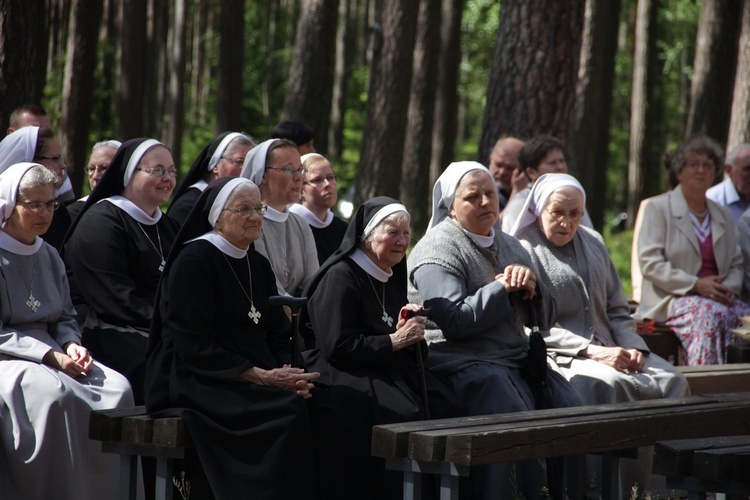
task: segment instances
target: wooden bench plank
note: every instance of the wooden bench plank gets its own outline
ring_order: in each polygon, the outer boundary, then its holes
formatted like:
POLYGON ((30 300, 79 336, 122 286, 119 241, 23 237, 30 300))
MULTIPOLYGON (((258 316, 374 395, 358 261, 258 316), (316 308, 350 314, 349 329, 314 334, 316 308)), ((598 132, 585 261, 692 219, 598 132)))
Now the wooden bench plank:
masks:
POLYGON ((560 422, 515 428, 501 425, 469 430, 465 433, 447 436, 445 460, 462 465, 476 465, 504 461, 511 461, 552 456, 562 456, 580 452, 599 452, 652 445, 658 441, 664 439, 750 434, 750 395, 737 395, 735 401, 717 402, 706 405, 696 405, 667 412, 642 413, 636 420, 631 416, 606 416, 569 422, 560 422))
POLYGON ((693 453, 698 450, 704 450, 727 447, 737 444, 750 445, 750 436, 727 436, 727 437, 673 440, 657 442, 654 448, 654 457, 652 470, 656 474, 668 476, 688 476, 693 474, 693 453))
POLYGON ((129 408, 95 411, 90 412, 89 431, 89 438, 93 440, 104 441, 121 441, 122 423, 123 418, 128 417, 145 414, 145 406, 138 406, 129 408))
MULTIPOLYGON (((733 479, 734 461, 737 454, 750 453, 750 444, 741 444, 738 436, 736 445, 696 451, 693 455, 693 475, 701 480, 721 482, 729 481, 733 479)), ((747 471, 744 475, 738 478, 741 482, 750 483, 750 471, 747 471)), ((746 442, 750 437, 744 436, 746 442)))
POLYGON ((138 415, 140 416, 127 417, 123 419, 122 428, 122 442, 133 444, 151 444, 153 440, 154 419, 147 415, 138 415))
POLYGON ((178 417, 172 418, 162 418, 155 420, 153 430, 153 437, 152 441, 154 445, 169 448, 180 448, 192 446, 192 442, 182 419, 178 417))
POLYGON ((750 391, 750 364, 746 363, 739 364, 712 365, 694 366, 682 366, 678 367, 685 377, 689 385, 692 394, 701 394, 722 393, 726 392, 733 393, 737 392, 750 391))

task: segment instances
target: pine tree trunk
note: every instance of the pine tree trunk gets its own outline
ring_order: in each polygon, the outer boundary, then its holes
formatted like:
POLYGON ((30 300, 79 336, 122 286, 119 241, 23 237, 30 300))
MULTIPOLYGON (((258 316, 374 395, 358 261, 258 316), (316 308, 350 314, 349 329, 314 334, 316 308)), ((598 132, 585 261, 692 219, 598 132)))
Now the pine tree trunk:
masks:
POLYGON ((123 0, 121 7, 122 8, 120 41, 121 61, 120 89, 118 103, 118 136, 122 138, 130 138, 143 136, 143 118, 145 61, 144 53, 147 34, 146 29, 146 0, 123 0))
POLYGON ((339 7, 339 18, 336 42, 336 60, 333 91, 328 153, 331 158, 340 159, 342 154, 345 122, 349 94, 348 87, 358 46, 357 15, 356 0, 342 0, 339 7))
POLYGON ((412 75, 412 65, 418 9, 418 0, 386 0, 383 4, 383 43, 380 58, 372 69, 374 75, 368 94, 368 106, 357 179, 355 202, 361 202, 377 195, 384 195, 396 198, 400 195, 400 185, 409 98, 412 75))
POLYGON ((568 138, 568 129, 575 96, 582 33, 585 0, 537 0, 532 3, 520 0, 505 0, 503 4, 488 90, 482 136, 479 149, 479 158, 487 159, 496 140, 503 135, 529 138, 542 133, 551 134, 566 142, 568 138))
POLYGON ((610 120, 620 6, 620 0, 611 0, 604 2, 593 0, 587 0, 586 5, 576 97, 571 124, 571 133, 568 138, 567 161, 572 167, 571 172, 582 184, 586 192, 590 194, 587 200, 587 208, 595 227, 599 230, 603 228, 606 197, 592 194, 606 192, 607 176, 606 166, 608 157, 610 120))
POLYGON ((434 114, 432 148, 430 171, 430 186, 434 183, 442 172, 454 159, 455 144, 458 127, 457 113, 458 107, 458 92, 459 70, 461 58, 461 23, 465 0, 442 0, 441 9, 441 24, 440 33, 441 43, 437 76, 437 83, 434 114))
POLYGON ((726 142, 731 114, 733 90, 738 49, 737 42, 740 31, 740 21, 742 17, 742 5, 741 1, 702 0, 691 89, 691 104, 686 132, 686 138, 698 134, 704 134, 723 144, 726 142))
POLYGON ((440 47, 440 31, 441 11, 431 7, 432 0, 420 0, 416 43, 414 53, 413 73, 407 120, 407 125, 401 181, 400 198, 411 214, 411 230, 415 236, 423 234, 426 229, 430 216, 429 212, 431 187, 429 176, 432 147, 432 137, 436 90, 435 75, 437 71, 438 59, 440 47))
POLYGON ((169 56, 168 60, 169 76, 169 88, 166 103, 168 122, 167 120, 165 138, 166 144, 170 147, 174 162, 178 169, 181 164, 182 140, 184 125, 184 87, 185 69, 186 21, 188 17, 186 0, 173 0, 173 14, 169 32, 169 56))
POLYGON ((731 120, 727 151, 742 143, 750 143, 750 0, 743 0, 742 31, 739 46, 739 51, 733 99, 731 120))
POLYGON ((306 0, 303 4, 303 10, 298 29, 295 48, 290 68, 291 67, 282 116, 282 120, 292 120, 304 123, 315 132, 315 148, 323 154, 327 154, 330 117, 336 53, 336 31, 338 19, 338 0, 306 0))
POLYGON ((63 82, 61 123, 58 133, 68 167, 68 174, 76 194, 80 196, 84 175, 84 167, 88 158, 88 138, 91 122, 93 103, 91 97, 94 92, 94 81, 93 77, 96 64, 97 49, 99 30, 103 12, 102 0, 73 0, 70 15, 70 36, 67 46, 67 57, 63 82))
POLYGON ((244 25, 245 11, 244 0, 222 0, 220 19, 219 61, 218 70, 217 117, 216 132, 237 131, 243 129, 242 114, 239 110, 242 100, 244 60, 244 25))

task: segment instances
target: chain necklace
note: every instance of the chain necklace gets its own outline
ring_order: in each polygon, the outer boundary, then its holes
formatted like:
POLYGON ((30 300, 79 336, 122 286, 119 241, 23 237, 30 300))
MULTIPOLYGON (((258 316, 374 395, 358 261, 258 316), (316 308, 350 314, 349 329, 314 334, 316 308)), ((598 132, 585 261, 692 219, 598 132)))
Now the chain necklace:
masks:
MULTIPOLYGON (((273 234, 273 238, 277 245, 277 249, 280 249, 282 254, 282 271, 285 281, 288 277, 289 271, 289 263, 287 258, 286 245, 286 239, 285 237, 283 243, 278 234, 269 226, 268 231, 264 232, 264 235, 269 233, 269 232, 273 234)), ((266 244, 266 250, 269 257, 272 253, 271 250, 266 244)), ((289 225, 285 225, 284 228, 288 230, 289 225)), ((286 230, 285 233, 286 236, 286 230)))
POLYGON ((382 284, 383 292, 383 299, 381 300, 377 292, 372 279, 369 274, 367 276, 378 302, 381 306, 383 314, 381 320, 385 323, 391 328, 393 324, 393 318, 386 311, 384 303, 385 301, 385 283, 382 284))
POLYGON ((708 213, 708 208, 703 212, 702 213, 698 213, 689 208, 689 212, 693 215, 698 218, 704 218, 708 213))
POLYGON ((252 289, 252 279, 249 258, 246 253, 246 259, 248 266, 248 274, 250 282, 250 294, 248 294, 232 266, 230 262, 224 253, 222 255, 227 263, 242 291, 250 303, 251 307, 248 313, 248 317, 257 325, 261 317, 261 313, 255 307, 253 302, 252 289))
POLYGON ((26 282, 25 278, 21 272, 21 270, 15 262, 15 261, 11 259, 18 273, 27 289, 29 294, 26 304, 33 312, 37 312, 39 308, 42 304, 34 296, 32 291, 34 274, 37 260, 37 256, 34 256, 32 267, 31 275, 31 279, 29 283, 26 282))
POLYGON ((154 249, 158 254, 161 260, 158 268, 159 272, 163 272, 165 265, 165 260, 163 252, 162 247, 158 225, 154 225, 156 229, 158 244, 158 248, 153 242, 142 226, 140 222, 137 223, 142 232, 154 249))

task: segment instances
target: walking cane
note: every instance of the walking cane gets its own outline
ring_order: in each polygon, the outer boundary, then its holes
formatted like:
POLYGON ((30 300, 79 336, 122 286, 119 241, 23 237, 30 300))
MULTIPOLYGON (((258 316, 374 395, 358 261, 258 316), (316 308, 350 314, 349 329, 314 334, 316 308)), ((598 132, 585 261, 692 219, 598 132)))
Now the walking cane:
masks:
POLYGON ((292 350, 291 367, 300 367, 301 363, 301 352, 304 348, 304 343, 299 334, 299 324, 300 314, 308 301, 308 297, 277 296, 269 297, 269 306, 287 306, 291 309, 292 332, 292 350))
MULTIPOLYGON (((430 419, 431 417, 429 406, 429 400, 427 392, 425 374, 425 366, 422 354, 421 346, 418 343, 415 347, 417 352, 419 368, 419 380, 421 397, 427 418, 430 419)), ((402 319, 408 319, 414 316, 420 316, 429 317, 431 311, 428 307, 427 309, 422 309, 418 311, 404 310, 402 312, 402 319)))

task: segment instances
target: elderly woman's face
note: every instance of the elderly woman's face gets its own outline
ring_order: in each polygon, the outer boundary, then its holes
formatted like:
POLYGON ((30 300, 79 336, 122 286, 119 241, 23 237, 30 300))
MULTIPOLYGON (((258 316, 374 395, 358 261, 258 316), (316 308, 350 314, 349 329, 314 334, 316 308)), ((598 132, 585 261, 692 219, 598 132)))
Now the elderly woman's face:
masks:
POLYGON ((260 236, 263 220, 261 200, 259 190, 250 186, 241 186, 233 192, 217 221, 214 230, 236 247, 245 249, 260 236))
POLYGON ((567 186, 557 190, 551 194, 544 209, 538 219, 539 224, 547 239, 555 246, 564 246, 572 240, 579 226, 584 213, 584 198, 582 193, 574 187, 567 186))
POLYGON ((151 210, 157 208, 168 200, 176 184, 176 169, 171 154, 167 148, 162 146, 156 146, 147 151, 139 163, 125 191, 124 196, 143 209, 147 208, 151 210))
POLYGON ((304 205, 322 209, 331 209, 336 203, 338 194, 336 177, 330 163, 326 160, 319 160, 308 167, 302 191, 304 200, 304 205))
POLYGON ((99 180, 109 166, 117 151, 115 148, 108 146, 101 146, 93 151, 89 160, 89 163, 86 168, 89 181, 92 190, 95 188, 99 180))
POLYGON ((52 221, 54 210, 43 206, 31 208, 30 204, 35 205, 41 203, 47 203, 51 204, 55 202, 55 189, 53 185, 45 184, 27 188, 23 193, 19 193, 17 203, 3 230, 16 239, 26 244, 33 244, 35 236, 40 236, 46 233, 52 221))
POLYGON ((687 156, 683 167, 677 175, 679 182, 683 189, 701 191, 705 192, 712 185, 716 175, 716 166, 711 158, 707 155, 700 153, 692 153, 687 156))
POLYGON ((53 137, 46 142, 43 152, 37 151, 33 161, 42 165, 57 176, 56 187, 59 187, 63 181, 63 174, 67 167, 61 154, 61 147, 56 137, 53 137))
POLYGON ((299 201, 303 179, 300 156, 296 148, 290 147, 282 147, 272 151, 272 162, 270 167, 266 168, 265 174, 262 181, 264 201, 277 209, 283 209, 283 206, 299 201))
POLYGON ((244 161, 246 155, 253 147, 249 144, 238 144, 225 152, 222 158, 212 170, 214 174, 216 174, 218 178, 225 177, 239 177, 244 161))
POLYGON ((387 219, 380 225, 376 227, 373 239, 365 244, 364 250, 375 264, 382 269, 387 271, 400 262, 406 254, 410 241, 409 219, 403 219, 401 220, 391 220, 387 219))
POLYGON ((481 235, 488 235, 499 216, 499 209, 497 193, 493 180, 490 176, 480 172, 466 174, 459 184, 450 212, 451 217, 463 228, 473 233, 481 235))

